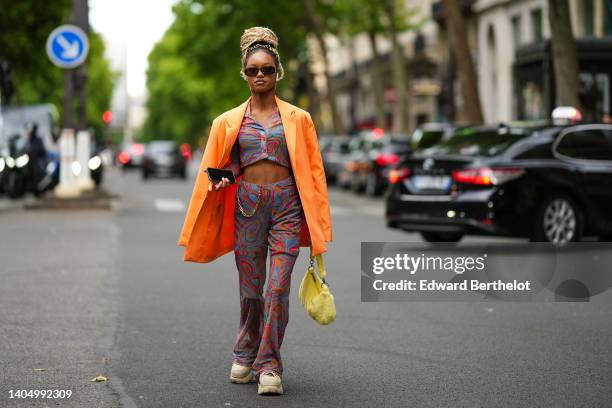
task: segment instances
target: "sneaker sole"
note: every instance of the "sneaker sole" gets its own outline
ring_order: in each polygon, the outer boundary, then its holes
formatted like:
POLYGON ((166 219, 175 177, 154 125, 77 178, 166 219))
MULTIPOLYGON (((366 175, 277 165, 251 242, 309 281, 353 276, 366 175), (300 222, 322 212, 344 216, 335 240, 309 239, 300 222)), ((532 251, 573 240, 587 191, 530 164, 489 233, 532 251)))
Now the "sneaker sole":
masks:
POLYGON ((233 383, 237 383, 242 384, 251 382, 254 378, 251 372, 247 376, 243 377, 236 377, 230 374, 230 381, 233 383))
POLYGON ((263 394, 272 395, 281 395, 283 394, 283 390, 282 385, 263 385, 259 384, 258 387, 258 394, 263 395, 263 394))

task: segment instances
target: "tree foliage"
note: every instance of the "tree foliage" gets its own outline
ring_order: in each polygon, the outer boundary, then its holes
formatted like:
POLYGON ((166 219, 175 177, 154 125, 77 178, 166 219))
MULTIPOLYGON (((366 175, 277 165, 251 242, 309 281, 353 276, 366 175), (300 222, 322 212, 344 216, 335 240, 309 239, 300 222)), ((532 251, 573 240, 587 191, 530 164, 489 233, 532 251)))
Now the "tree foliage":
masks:
MULTIPOLYGON (((46 39, 54 28, 64 23, 70 12, 71 0, 47 0, 43 7, 39 2, 32 0, 11 1, 7 0, 0 0, 0 56, 10 64, 14 93, 11 104, 22 104, 53 103, 62 116, 63 80, 63 70, 53 65, 46 56, 46 39)), ((105 45, 100 35, 93 31, 89 33, 90 49, 87 61, 88 80, 87 91, 88 104, 87 109, 87 124, 99 132, 103 125, 101 117, 103 111, 109 109, 115 77, 105 56, 105 45)))
MULTIPOLYGON (((342 37, 351 36, 364 31, 389 36, 390 26, 396 31, 416 28, 420 23, 415 9, 404 7, 402 0, 391 0, 395 6, 394 21, 390 22, 383 3, 354 0, 329 0, 295 1, 273 0, 261 3, 244 0, 180 0, 174 7, 175 20, 149 56, 149 69, 147 73, 147 87, 149 95, 147 106, 149 114, 144 129, 144 139, 170 139, 201 144, 214 117, 245 100, 249 94, 248 85, 239 77, 240 63, 239 39, 245 29, 254 26, 265 26, 274 30, 279 38, 279 50, 286 74, 278 89, 281 97, 295 102, 298 98, 294 91, 305 92, 303 83, 297 84, 298 67, 303 78, 306 74, 304 68, 307 57, 305 42, 307 34, 312 32, 320 43, 324 34, 331 33, 342 37)), ((328 96, 333 99, 333 87, 328 87, 328 96)))
POLYGON ((266 2, 265 6, 244 0, 181 0, 174 7, 175 21, 149 55, 149 68, 147 74, 147 87, 149 95, 147 106, 149 112, 144 131, 144 139, 171 139, 179 141, 200 142, 214 117, 245 100, 250 93, 248 86, 239 75, 241 58, 239 45, 240 37, 245 29, 254 26, 266 26, 275 31, 279 38, 279 52, 286 74, 284 79, 279 84, 278 90, 282 97, 291 99, 296 78, 291 66, 305 37, 305 30, 301 21, 301 9, 298 3, 279 0, 266 2))

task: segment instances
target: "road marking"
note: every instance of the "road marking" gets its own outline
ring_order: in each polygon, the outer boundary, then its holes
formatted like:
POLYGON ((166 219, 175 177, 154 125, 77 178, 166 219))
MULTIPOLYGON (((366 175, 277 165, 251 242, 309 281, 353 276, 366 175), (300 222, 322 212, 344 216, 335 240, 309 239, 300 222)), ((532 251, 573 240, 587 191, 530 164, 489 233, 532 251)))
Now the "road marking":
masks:
POLYGON ((378 216, 383 216, 385 213, 385 208, 381 206, 367 206, 369 207, 364 207, 360 208, 361 212, 367 215, 378 216))
POLYGON ((346 208, 332 205, 330 209, 331 215, 334 216, 346 216, 351 215, 351 210, 350 210, 346 208))
POLYGON ((176 199, 158 198, 160 199, 155 199, 155 204, 156 210, 163 212, 184 212, 186 208, 185 204, 183 201, 176 199))
POLYGON ((360 215, 379 216, 383 216, 385 212, 384 206, 365 206, 349 208, 335 205, 332 205, 330 209, 332 216, 343 216, 360 215))

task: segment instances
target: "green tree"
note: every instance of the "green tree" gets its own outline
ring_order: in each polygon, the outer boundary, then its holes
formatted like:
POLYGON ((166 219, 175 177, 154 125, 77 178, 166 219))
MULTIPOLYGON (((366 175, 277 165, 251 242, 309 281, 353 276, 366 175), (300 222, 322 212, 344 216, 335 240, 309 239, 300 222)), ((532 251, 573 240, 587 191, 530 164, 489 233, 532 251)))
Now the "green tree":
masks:
MULTIPOLYGON (((52 30, 63 23, 70 12, 71 0, 48 0, 42 8, 39 1, 29 0, 18 1, 0 0, 0 57, 4 58, 11 65, 14 93, 11 103, 20 104, 53 103, 62 115, 63 79, 63 71, 51 63, 46 54, 46 40, 52 30)), ((100 35, 92 31, 89 36, 90 44, 90 51, 87 62, 88 66, 88 85, 87 90, 88 98, 87 115, 88 125, 94 127, 99 135, 103 125, 101 117, 103 111, 109 109, 115 75, 111 70, 108 62, 104 56, 105 46, 100 35)))
MULTIPOLYGON (((404 0, 387 0, 376 2, 365 2, 358 0, 336 0, 334 4, 334 15, 338 25, 328 25, 329 30, 334 34, 351 38, 358 34, 363 33, 367 34, 372 52, 372 79, 375 102, 376 118, 378 127, 385 127, 384 94, 385 81, 382 74, 383 66, 377 44, 377 38, 382 35, 389 38, 392 46, 392 79, 397 95, 394 123, 397 129, 405 132, 409 131, 409 79, 407 71, 407 63, 398 40, 399 33, 411 30, 415 30, 422 26, 426 20, 422 14, 422 10, 415 7, 407 7, 404 0)), ((351 46, 350 38, 347 42, 351 46)))
POLYGON ((336 86, 331 77, 328 64, 328 49, 324 37, 327 32, 338 23, 338 19, 332 6, 331 8, 328 3, 315 0, 303 0, 305 22, 308 29, 314 36, 321 51, 323 61, 323 72, 326 79, 327 87, 326 100, 330 110, 334 134, 345 134, 344 124, 341 115, 336 104, 336 86))
POLYGON ((180 142, 187 141, 194 143, 200 142, 214 117, 245 100, 250 92, 247 85, 240 76, 240 56, 239 40, 244 30, 252 26, 267 26, 276 32, 280 40, 279 51, 286 74, 284 79, 279 83, 279 94, 286 99, 293 100, 295 76, 291 67, 306 32, 300 22, 301 9, 295 3, 278 0, 266 3, 266 7, 254 7, 253 1, 239 0, 181 0, 172 8, 176 19, 149 56, 149 68, 147 72, 147 86, 149 97, 147 104, 149 114, 145 124, 143 137, 147 140, 156 139, 172 139, 180 142))

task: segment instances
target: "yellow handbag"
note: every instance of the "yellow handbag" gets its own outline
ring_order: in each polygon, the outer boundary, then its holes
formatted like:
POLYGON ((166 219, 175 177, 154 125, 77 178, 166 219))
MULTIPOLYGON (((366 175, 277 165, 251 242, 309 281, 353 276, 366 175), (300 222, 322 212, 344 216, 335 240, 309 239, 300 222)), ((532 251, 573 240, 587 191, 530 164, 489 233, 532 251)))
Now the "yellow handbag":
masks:
POLYGON ((326 272, 322 256, 321 254, 315 256, 317 257, 310 256, 310 265, 301 282, 299 290, 299 297, 309 316, 322 325, 327 325, 334 321, 336 317, 336 310, 333 297, 325 280, 326 272), (314 262, 316 257, 319 273, 315 273, 314 262))

